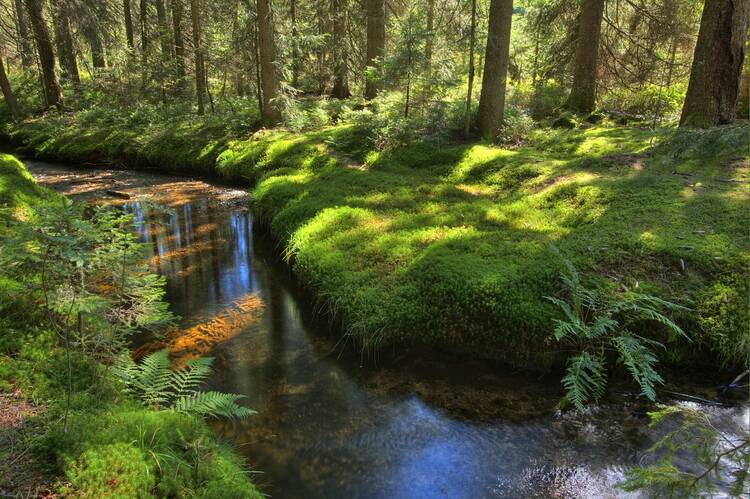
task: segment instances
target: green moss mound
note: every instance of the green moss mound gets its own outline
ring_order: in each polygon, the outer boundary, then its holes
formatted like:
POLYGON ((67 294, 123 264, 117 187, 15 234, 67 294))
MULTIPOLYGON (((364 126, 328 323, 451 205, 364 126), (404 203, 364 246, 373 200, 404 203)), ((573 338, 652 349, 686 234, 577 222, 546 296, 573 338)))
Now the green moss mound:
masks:
MULTIPOLYGON (((700 131, 595 125, 571 130, 540 128, 532 132, 523 146, 509 150, 480 143, 458 144, 418 143, 386 152, 368 150, 366 137, 353 125, 342 125, 302 134, 269 130, 251 136, 226 130, 220 135, 191 135, 193 160, 182 163, 186 172, 212 172, 222 177, 254 184, 253 209, 257 220, 271 229, 299 277, 363 347, 375 349, 384 345, 421 343, 529 365, 565 357, 548 338, 557 312, 543 297, 561 293, 557 277, 561 266, 550 249, 554 244, 583 272, 586 280, 613 289, 638 289, 691 308, 678 319, 693 339, 692 343, 664 336, 660 330, 644 329, 643 333, 666 343, 673 360, 720 361, 728 365, 742 363, 748 358, 747 304, 748 252, 748 125, 700 131)), ((59 135, 71 132, 65 144, 110 155, 135 148, 150 132, 150 126, 119 138, 115 150, 92 139, 112 129, 84 119, 86 112, 19 125, 12 132, 33 150, 75 160, 77 152, 67 155, 59 135)), ((174 165, 171 149, 164 147, 165 165, 174 165)))

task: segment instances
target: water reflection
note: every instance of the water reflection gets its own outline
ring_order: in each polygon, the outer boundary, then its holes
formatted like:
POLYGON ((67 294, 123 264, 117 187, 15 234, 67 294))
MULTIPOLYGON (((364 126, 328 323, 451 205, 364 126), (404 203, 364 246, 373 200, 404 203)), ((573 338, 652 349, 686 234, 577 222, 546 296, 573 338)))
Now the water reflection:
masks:
MULTIPOLYGON (((360 367, 359 356, 342 353, 323 325, 311 320, 309 308, 301 303, 285 269, 275 264, 273 248, 253 231, 252 219, 246 212, 222 208, 214 201, 222 193, 200 196, 197 182, 185 182, 189 193, 181 192, 179 182, 149 176, 141 188, 145 196, 125 205, 138 222, 140 240, 149 244, 152 267, 167 277, 167 296, 174 312, 183 318, 180 329, 167 335, 167 345, 178 360, 197 355, 215 355, 217 371, 211 387, 244 394, 258 414, 243 422, 219 421, 214 426, 246 455, 251 466, 264 473, 253 477, 272 497, 329 498, 623 497, 625 493, 615 487, 625 469, 636 464, 655 439, 644 430, 646 404, 634 397, 620 397, 582 413, 555 413, 555 405, 560 395, 558 380, 531 379, 488 364, 416 354, 373 367, 360 367), (163 185, 169 185, 174 196, 165 198, 163 185), (149 191, 155 193, 158 204, 147 201, 149 191)), ((709 409, 730 414, 747 428, 747 407, 709 409)), ((31 171, 43 169, 49 180, 60 178, 51 167, 38 164, 31 171)), ((127 185, 137 185, 140 174, 128 173, 127 185)), ((94 192, 81 184, 69 182, 78 189, 94 192)))

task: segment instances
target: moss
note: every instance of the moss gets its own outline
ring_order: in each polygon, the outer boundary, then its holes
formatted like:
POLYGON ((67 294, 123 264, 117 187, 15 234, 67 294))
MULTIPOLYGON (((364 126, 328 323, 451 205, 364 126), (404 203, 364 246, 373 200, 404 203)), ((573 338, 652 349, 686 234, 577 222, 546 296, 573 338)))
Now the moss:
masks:
MULTIPOLYGON (((548 339, 555 312, 542 297, 557 293, 558 265, 548 248, 556 244, 590 279, 613 288, 643 289, 693 309, 677 318, 697 341, 678 345, 682 360, 720 359, 730 365, 746 357, 745 332, 735 325, 746 316, 747 288, 736 284, 747 277, 748 260, 747 125, 702 131, 585 125, 577 129, 537 128, 522 147, 507 149, 474 143, 446 145, 419 143, 385 152, 368 150, 357 127, 347 124, 303 134, 267 130, 248 139, 229 130, 220 140, 217 134, 192 135, 183 170, 212 168, 217 175, 254 184, 253 209, 257 220, 271 229, 301 280, 313 289, 364 347, 418 342, 521 363, 553 352, 548 339)), ((50 121, 23 124, 15 131, 35 150, 60 149, 59 125, 50 121)), ((62 126, 86 137, 100 135, 99 117, 90 124, 76 115, 74 127, 62 126)), ((122 136, 120 150, 129 150, 142 143, 142 137, 122 136)), ((165 147, 166 165, 172 165, 174 151, 165 147)), ((80 141, 97 150, 96 142, 85 138, 80 141)), ((127 127, 137 136, 134 120, 127 127)))

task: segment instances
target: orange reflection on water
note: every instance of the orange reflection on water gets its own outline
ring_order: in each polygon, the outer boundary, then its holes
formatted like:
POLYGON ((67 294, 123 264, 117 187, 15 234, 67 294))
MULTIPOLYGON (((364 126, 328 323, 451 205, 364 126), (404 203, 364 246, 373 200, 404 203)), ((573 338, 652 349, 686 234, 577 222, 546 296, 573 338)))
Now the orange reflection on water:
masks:
POLYGON ((163 348, 168 350, 175 366, 179 367, 185 364, 188 360, 209 355, 215 346, 235 337, 248 327, 259 322, 262 310, 265 306, 263 300, 255 294, 249 294, 226 307, 208 321, 199 323, 187 329, 171 329, 161 340, 147 344, 137 350, 136 357, 140 357, 151 351, 163 348))

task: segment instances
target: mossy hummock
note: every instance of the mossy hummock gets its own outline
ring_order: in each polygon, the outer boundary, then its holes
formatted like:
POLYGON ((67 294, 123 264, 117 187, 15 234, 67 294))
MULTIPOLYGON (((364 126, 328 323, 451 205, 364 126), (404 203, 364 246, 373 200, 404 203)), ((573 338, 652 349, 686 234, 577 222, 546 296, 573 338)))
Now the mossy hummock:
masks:
MULTIPOLYGON (((549 338, 557 312, 544 297, 561 293, 558 276, 561 265, 551 247, 556 246, 584 273, 585 279, 619 292, 635 290, 660 296, 692 309, 677 318, 692 338, 691 343, 650 328, 641 332, 669 345, 665 355, 671 359, 740 364, 748 358, 748 204, 748 126, 739 126, 700 131, 611 126, 603 124, 570 130, 536 129, 521 148, 509 149, 475 143, 450 145, 425 142, 385 152, 362 147, 368 142, 355 127, 344 125, 304 134, 268 130, 244 137, 227 132, 193 136, 189 149, 202 166, 179 162, 182 173, 210 171, 224 178, 253 184, 253 209, 257 220, 270 228, 299 277, 365 349, 389 344, 427 344, 449 350, 536 366, 565 358, 549 338)), ((135 123, 115 127, 83 113, 27 122, 11 129, 13 137, 38 154, 67 161, 97 153, 101 159, 118 160, 121 154, 144 142, 135 123)), ((147 142, 167 156, 175 146, 147 142)), ((147 130, 159 129, 163 124, 152 123, 147 130)), ((169 169, 178 163, 167 158, 169 169)))

